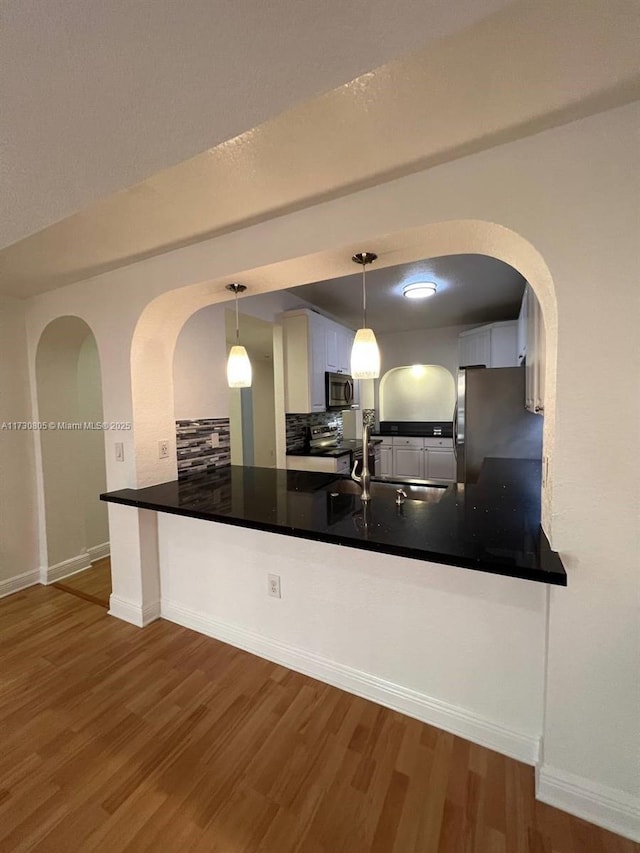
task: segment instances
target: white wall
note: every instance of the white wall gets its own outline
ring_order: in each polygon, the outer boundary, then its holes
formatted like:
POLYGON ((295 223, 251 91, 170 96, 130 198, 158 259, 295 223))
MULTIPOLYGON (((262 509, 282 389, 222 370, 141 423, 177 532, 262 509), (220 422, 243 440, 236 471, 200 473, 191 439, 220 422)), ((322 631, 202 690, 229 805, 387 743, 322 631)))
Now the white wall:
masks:
MULTIPOLYGON (((106 489, 104 430, 66 429, 47 429, 39 433, 42 459, 46 532, 47 566, 53 567, 70 560, 76 560, 69 573, 89 564, 88 550, 108 542, 107 510, 97 496, 106 489)), ((103 422, 103 413, 99 359, 95 339, 86 323, 76 317, 70 316, 57 319, 46 329, 39 343, 37 358, 37 380, 38 420, 50 423, 68 423, 103 422)))
POLYGON ((252 397, 254 432, 254 465, 258 467, 276 467, 276 429, 273 360, 255 359, 252 366, 253 372, 252 397))
POLYGON ((381 375, 395 367, 417 364, 435 364, 443 366, 455 377, 459 366, 458 343, 458 334, 478 324, 467 324, 395 333, 382 333, 377 336, 381 353, 381 375))
MULTIPOLYGON (((637 140, 640 108, 631 105, 486 151, 150 260, 34 300, 30 310, 31 337, 52 317, 75 308, 95 329, 104 369, 105 417, 116 417, 128 409, 137 413, 135 466, 109 464, 109 487, 166 480, 155 442, 173 418, 171 371, 173 343, 185 315, 213 300, 235 270, 256 287, 275 288, 290 284, 286 276, 295 269, 297 283, 323 278, 365 242, 380 253, 393 252, 394 263, 458 251, 484 251, 512 264, 536 287, 551 273, 558 303, 550 289, 540 291, 553 366, 557 333, 557 378, 550 373, 546 450, 552 454, 551 480, 544 499, 549 511, 547 528, 569 571, 569 587, 549 594, 546 709, 537 722, 544 737, 544 761, 540 774, 540 791, 547 799, 628 833, 638 832, 640 715, 638 585, 640 459, 628 453, 628 443, 615 440, 622 422, 629 437, 640 433, 638 390, 640 307, 637 300, 639 167, 637 140), (136 335, 130 375, 128 357, 132 331, 146 304, 136 335), (625 372, 610 368, 625 363, 625 372)), ((118 544, 117 593, 139 610, 147 608, 141 515, 129 507, 109 510, 118 544)), ((461 637, 477 618, 489 633, 497 593, 489 578, 479 588, 476 574, 463 571, 455 604, 461 637)), ((396 563, 381 555, 376 562, 390 590, 396 563)), ((505 589, 500 606, 515 609, 517 596, 505 589)), ((478 691, 490 661, 479 660, 476 674, 478 691)), ((401 636, 395 649, 399 657, 412 652, 401 636)), ((439 569, 419 564, 427 583, 439 569)), ((529 631, 533 649, 541 625, 529 631)), ((339 654, 350 655, 346 641, 339 654)), ((494 639, 509 644, 509 636, 494 639)))
MULTIPOLYGON (((227 352, 225 318, 226 311, 233 309, 233 302, 221 305, 211 305, 197 311, 186 320, 177 339, 173 359, 173 375, 175 420, 188 419, 229 417, 230 406, 228 389, 226 385, 226 364, 227 352)), ((273 322, 278 314, 285 310, 307 305, 307 303, 288 293, 278 293, 241 297, 240 310, 242 314, 273 322)))
POLYGON ((185 323, 176 342, 173 366, 175 420, 206 418, 229 418, 229 393, 224 381, 226 366, 227 349, 225 335, 225 307, 220 305, 213 305, 196 312, 185 323))
POLYGON ((30 421, 32 416, 29 392, 27 361, 27 342, 25 324, 25 305, 18 300, 0 300, 0 596, 38 580, 38 545, 36 492, 33 433, 26 430, 3 429, 2 425, 13 421, 24 422, 30 421))
MULTIPOLYGON (((368 695, 425 719, 531 763, 537 758, 544 680, 544 586, 443 566, 168 515, 158 515, 163 615, 344 687, 368 695), (281 575, 282 598, 278 600, 265 596, 267 572, 281 575), (461 602, 472 595, 477 606, 461 611, 461 602)), ((300 501, 326 497, 300 494, 300 501)))
MULTIPOLYGON (((107 505, 99 500, 99 495, 106 490, 106 477, 104 439, 104 433, 100 430, 86 430, 76 436, 79 445, 76 465, 80 479, 80 495, 81 505, 84 509, 85 547, 88 550, 109 542, 107 505)), ((83 343, 78 354, 77 373, 78 412, 79 421, 97 423, 103 422, 102 394, 99 358, 95 338, 90 333, 83 343)))

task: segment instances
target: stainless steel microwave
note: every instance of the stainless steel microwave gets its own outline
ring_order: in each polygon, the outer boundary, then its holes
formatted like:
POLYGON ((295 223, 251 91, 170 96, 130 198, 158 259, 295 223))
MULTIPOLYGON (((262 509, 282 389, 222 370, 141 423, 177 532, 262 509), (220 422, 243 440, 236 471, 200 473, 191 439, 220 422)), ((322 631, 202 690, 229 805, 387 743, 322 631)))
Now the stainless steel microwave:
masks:
POLYGON ((326 405, 327 409, 349 409, 353 403, 354 391, 353 380, 351 376, 346 374, 327 372, 325 375, 326 397, 326 405))

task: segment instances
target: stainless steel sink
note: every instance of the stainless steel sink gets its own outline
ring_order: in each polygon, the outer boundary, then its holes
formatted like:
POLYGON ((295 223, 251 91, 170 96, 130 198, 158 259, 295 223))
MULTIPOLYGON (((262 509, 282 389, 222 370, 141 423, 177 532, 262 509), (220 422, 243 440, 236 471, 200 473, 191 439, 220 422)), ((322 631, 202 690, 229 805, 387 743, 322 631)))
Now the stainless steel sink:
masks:
MULTIPOLYGON (((419 501, 431 503, 438 503, 444 494, 448 485, 414 485, 407 483, 396 483, 372 481, 370 485, 371 500, 378 498, 391 502, 395 502, 398 490, 402 489, 406 495, 406 501, 419 501)), ((339 479, 323 488, 331 494, 360 496, 361 492, 360 484, 348 479, 339 479)))

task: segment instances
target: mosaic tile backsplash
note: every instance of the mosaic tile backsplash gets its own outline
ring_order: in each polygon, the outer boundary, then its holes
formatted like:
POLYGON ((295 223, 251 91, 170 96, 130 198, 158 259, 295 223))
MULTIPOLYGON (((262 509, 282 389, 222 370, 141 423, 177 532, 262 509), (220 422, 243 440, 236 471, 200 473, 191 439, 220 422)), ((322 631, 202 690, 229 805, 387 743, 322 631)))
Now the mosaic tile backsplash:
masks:
POLYGON ((285 418, 286 426, 286 446, 287 452, 302 450, 304 449, 307 437, 307 428, 310 426, 316 426, 328 424, 336 424, 338 428, 338 434, 341 439, 343 431, 343 423, 341 414, 338 412, 324 412, 322 413, 300 414, 286 414, 285 418))
POLYGON ((218 418, 214 419, 184 420, 176 421, 177 459, 178 476, 181 477, 198 473, 205 473, 226 466, 230 465, 230 422, 228 418, 218 418), (219 445, 213 449, 211 445, 211 433, 219 433, 219 445))

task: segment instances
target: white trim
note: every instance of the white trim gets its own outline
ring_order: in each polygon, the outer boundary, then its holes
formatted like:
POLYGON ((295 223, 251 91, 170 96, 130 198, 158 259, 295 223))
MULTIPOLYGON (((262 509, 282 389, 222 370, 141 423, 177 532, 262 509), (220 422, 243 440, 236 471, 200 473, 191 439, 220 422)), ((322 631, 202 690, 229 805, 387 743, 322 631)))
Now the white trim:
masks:
POLYGON ((212 637, 387 707, 531 765, 537 763, 539 751, 539 737, 508 729, 463 708, 446 703, 400 685, 309 652, 220 621, 176 603, 162 599, 161 616, 168 620, 212 637))
POLYGON ((536 773, 536 795, 537 799, 634 841, 640 842, 640 797, 635 797, 625 792, 596 783, 590 780, 543 764, 536 773))
POLYGON ((46 567, 41 573, 40 582, 45 585, 49 585, 84 570, 90 568, 89 555, 85 552, 66 560, 52 566, 46 567))
POLYGON ((113 616, 141 628, 160 618, 160 602, 157 601, 147 605, 143 608, 136 602, 111 594, 110 599, 109 615, 113 616))
POLYGON ((101 544, 87 548, 87 553, 89 558, 92 563, 103 558, 110 556, 110 542, 108 541, 101 544))
POLYGON ((40 569, 35 569, 4 580, 0 581, 0 598, 8 596, 27 588, 40 583, 40 569))
POLYGON ((142 608, 142 619, 143 627, 160 618, 161 616, 161 602, 158 600, 142 608))

